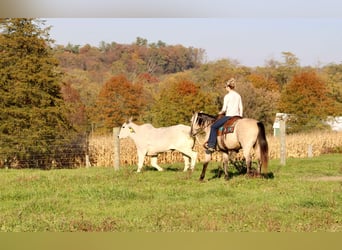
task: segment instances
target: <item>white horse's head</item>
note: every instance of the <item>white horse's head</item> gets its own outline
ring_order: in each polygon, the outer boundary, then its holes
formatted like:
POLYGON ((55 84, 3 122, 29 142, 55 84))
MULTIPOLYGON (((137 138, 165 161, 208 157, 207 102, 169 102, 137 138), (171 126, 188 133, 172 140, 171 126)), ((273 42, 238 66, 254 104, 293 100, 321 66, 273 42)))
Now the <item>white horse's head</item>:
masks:
POLYGON ((120 129, 119 136, 118 134, 119 139, 126 138, 132 136, 134 133, 135 135, 135 128, 134 130, 135 125, 132 121, 132 117, 122 125, 120 129))

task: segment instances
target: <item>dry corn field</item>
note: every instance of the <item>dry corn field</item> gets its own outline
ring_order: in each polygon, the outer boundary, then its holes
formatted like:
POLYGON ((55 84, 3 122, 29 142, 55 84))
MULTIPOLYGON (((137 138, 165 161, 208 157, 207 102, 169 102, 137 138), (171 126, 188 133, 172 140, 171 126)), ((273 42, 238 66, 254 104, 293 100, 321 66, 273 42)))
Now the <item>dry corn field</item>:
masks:
MULTIPOLYGON (((318 156, 327 153, 342 152, 342 132, 322 132, 320 133, 313 133, 289 135, 286 136, 286 156, 290 158, 299 158, 308 157, 309 147, 311 147, 312 156, 318 156)), ((110 167, 113 166, 114 158, 114 142, 113 135, 106 136, 94 136, 89 139, 89 152, 90 162, 92 166, 110 167)), ((137 152, 134 143, 131 139, 122 139, 120 142, 120 165, 137 165, 137 152)), ((167 163, 184 162, 181 153, 175 151, 173 152, 167 152, 163 153, 158 156, 158 163, 164 164, 167 163)), ((267 137, 269 145, 269 153, 270 159, 275 159, 280 158, 280 141, 279 137, 275 137, 271 135, 267 137)), ((204 158, 204 150, 197 140, 196 142, 194 150, 199 152, 198 161, 202 161, 204 158)), ((213 154, 213 161, 221 161, 221 154, 217 152, 213 154)), ((238 159, 242 159, 242 155, 241 151, 235 155, 238 159)), ((145 157, 145 165, 150 165, 149 157, 145 157)))

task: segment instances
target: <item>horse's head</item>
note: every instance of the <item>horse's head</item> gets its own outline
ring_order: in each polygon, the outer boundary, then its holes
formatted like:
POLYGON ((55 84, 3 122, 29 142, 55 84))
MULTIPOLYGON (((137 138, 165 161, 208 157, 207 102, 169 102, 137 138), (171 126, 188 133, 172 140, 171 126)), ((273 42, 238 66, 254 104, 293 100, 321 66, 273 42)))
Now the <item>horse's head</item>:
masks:
POLYGON ((199 133, 201 132, 208 127, 215 121, 215 117, 212 116, 202 112, 194 112, 194 113, 191 119, 191 129, 190 134, 191 136, 195 136, 199 133))
POLYGON ((132 122, 132 118, 131 118, 123 124, 120 129, 119 136, 118 134, 119 139, 123 138, 127 138, 128 137, 135 133, 135 131, 133 127, 136 125, 132 122))

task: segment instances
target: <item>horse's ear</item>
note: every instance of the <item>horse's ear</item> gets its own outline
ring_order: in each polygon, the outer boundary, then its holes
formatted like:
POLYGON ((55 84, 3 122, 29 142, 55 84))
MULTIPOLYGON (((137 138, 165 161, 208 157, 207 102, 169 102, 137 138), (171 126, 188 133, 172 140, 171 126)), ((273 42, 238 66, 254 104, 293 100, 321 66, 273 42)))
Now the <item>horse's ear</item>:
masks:
POLYGON ((133 117, 131 116, 128 121, 128 123, 132 122, 133 121, 133 117))

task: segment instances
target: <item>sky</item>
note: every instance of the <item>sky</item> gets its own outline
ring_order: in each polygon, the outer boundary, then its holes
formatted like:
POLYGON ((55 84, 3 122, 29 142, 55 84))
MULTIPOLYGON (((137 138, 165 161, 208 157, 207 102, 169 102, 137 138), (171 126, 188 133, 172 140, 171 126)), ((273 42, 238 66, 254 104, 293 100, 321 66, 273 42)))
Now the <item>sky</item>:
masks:
POLYGON ((298 57, 301 66, 320 66, 331 63, 342 63, 342 19, 336 18, 71 18, 55 18, 53 19, 45 19, 47 25, 51 25, 50 37, 55 40, 55 44, 67 45, 69 43, 76 45, 82 45, 89 44, 98 47, 101 41, 109 43, 114 42, 128 44, 134 43, 137 37, 145 38, 150 43, 162 41, 169 45, 181 44, 186 47, 201 48, 205 50, 207 62, 226 58, 236 60, 242 65, 253 67, 258 66, 264 66, 266 61, 272 59, 283 61, 282 52, 290 52, 298 57))
POLYGON ((36 17, 47 20, 47 24, 52 26, 50 36, 58 44, 66 45, 70 43, 76 45, 90 44, 98 47, 101 41, 109 43, 114 42, 131 44, 139 37, 147 39, 149 43, 162 41, 169 45, 181 44, 186 47, 201 48, 205 50, 207 62, 226 58, 236 60, 242 65, 249 66, 264 66, 266 61, 272 60, 283 61, 282 52, 290 52, 297 56, 301 66, 320 66, 331 63, 342 63, 342 1, 338 0, 190 0, 33 0, 3 0, 0 4, 0 17, 36 17))

